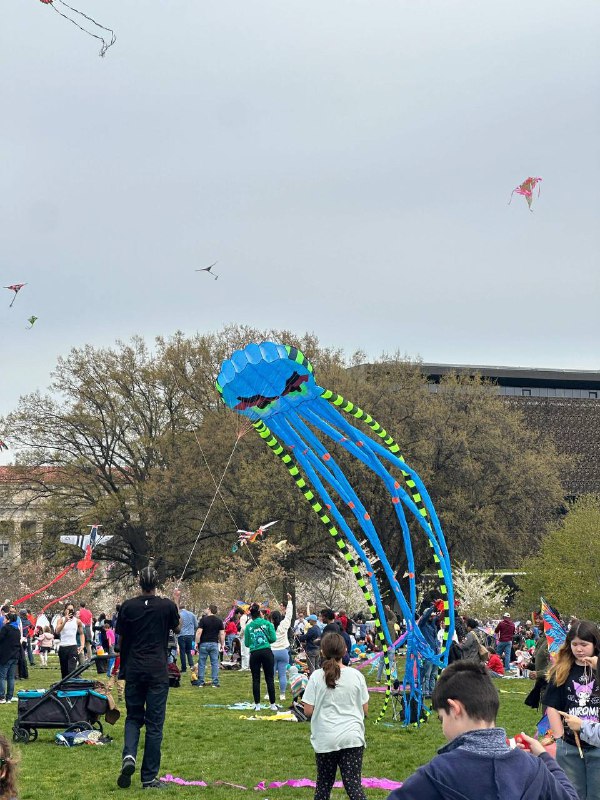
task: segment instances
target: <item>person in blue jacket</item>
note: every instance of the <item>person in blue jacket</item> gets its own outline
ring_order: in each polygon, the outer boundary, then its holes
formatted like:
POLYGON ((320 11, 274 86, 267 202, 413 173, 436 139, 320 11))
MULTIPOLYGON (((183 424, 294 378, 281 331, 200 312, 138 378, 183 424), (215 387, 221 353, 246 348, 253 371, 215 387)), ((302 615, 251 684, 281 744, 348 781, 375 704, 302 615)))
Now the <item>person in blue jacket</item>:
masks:
POLYGON ((496 727, 496 718, 499 707, 499 694, 483 665, 458 661, 445 669, 439 678, 432 697, 432 705, 441 722, 444 735, 448 742, 429 763, 417 770, 401 787, 390 794, 387 800, 502 800, 578 800, 578 795, 563 771, 538 741, 522 733, 521 740, 529 752, 519 749, 511 749, 507 742, 505 729, 496 727))

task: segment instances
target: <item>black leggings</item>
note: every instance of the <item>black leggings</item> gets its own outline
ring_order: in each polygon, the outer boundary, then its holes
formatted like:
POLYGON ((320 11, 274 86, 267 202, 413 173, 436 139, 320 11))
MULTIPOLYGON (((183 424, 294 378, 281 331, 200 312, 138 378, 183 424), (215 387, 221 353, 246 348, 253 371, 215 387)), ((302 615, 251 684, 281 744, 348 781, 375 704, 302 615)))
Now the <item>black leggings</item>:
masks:
POLYGON ((64 646, 60 645, 58 651, 61 674, 61 678, 64 678, 77 667, 78 659, 78 649, 76 645, 64 646))
POLYGON ((254 704, 260 704, 260 671, 262 665, 265 677, 270 704, 275 704, 274 671, 274 657, 270 647, 250 652, 250 668, 252 676, 252 685, 254 704))
POLYGON ((351 800, 366 800, 366 796, 362 788, 361 778, 364 747, 355 747, 324 753, 316 753, 317 776, 314 800, 329 800, 335 779, 338 765, 345 790, 351 800))

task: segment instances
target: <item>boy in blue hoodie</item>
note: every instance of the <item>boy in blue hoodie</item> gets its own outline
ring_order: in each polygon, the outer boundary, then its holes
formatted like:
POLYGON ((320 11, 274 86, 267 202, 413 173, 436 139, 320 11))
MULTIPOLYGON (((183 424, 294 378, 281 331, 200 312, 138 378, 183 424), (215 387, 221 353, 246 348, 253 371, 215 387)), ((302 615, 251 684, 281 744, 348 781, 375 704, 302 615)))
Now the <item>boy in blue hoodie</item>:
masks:
POLYGON ((525 752, 521 749, 511 750, 507 743, 505 730, 496 727, 496 718, 499 707, 499 695, 483 665, 458 660, 443 671, 434 690, 432 704, 442 724, 443 733, 448 742, 428 764, 418 769, 401 787, 390 794, 388 800, 506 800, 578 800, 577 794, 562 770, 537 740, 521 734, 531 752, 525 752))

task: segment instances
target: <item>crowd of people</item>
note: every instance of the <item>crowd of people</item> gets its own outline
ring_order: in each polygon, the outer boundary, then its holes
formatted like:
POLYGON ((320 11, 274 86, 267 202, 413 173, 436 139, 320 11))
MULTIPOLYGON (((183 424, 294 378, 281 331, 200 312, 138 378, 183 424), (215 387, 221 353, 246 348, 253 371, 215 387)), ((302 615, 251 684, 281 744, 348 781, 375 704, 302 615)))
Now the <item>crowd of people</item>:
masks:
MULTIPOLYGON (((16 671, 33 665, 38 654, 41 668, 48 667, 48 655, 56 652, 63 678, 82 660, 97 652, 107 654, 109 690, 115 686, 127 709, 119 787, 128 788, 136 768, 141 727, 147 728, 140 774, 143 789, 165 788, 158 777, 169 680, 168 663, 179 659, 181 671, 193 670, 193 685, 220 687, 219 672, 226 664, 249 672, 255 711, 261 711, 261 674, 265 682, 269 709, 278 712, 290 686, 293 706, 301 705, 303 718, 310 720, 317 773, 315 800, 328 800, 338 767, 350 800, 364 800, 361 773, 369 699, 365 677, 352 664, 381 649, 373 620, 326 608, 318 614, 299 612, 294 620, 291 594, 284 604, 252 605, 232 609, 223 618, 213 603, 199 616, 182 604, 177 590, 172 600, 157 596, 158 575, 151 566, 140 572, 140 595, 124 602, 110 619, 105 613, 95 618, 85 603, 69 603, 46 625, 6 602, 0 611, 0 702, 13 702, 16 671)), ((570 619, 564 644, 553 659, 537 617, 521 623, 505 612, 501 619, 482 624, 470 617, 456 616, 456 630, 449 647, 449 666, 441 672, 425 660, 421 667, 420 681, 424 697, 441 721, 448 744, 392 794, 391 800, 491 797, 512 800, 595 800, 600 797, 600 629, 592 622, 570 619), (510 748, 504 730, 495 726, 499 703, 497 677, 526 677, 535 683, 525 702, 546 712, 549 728, 541 742, 521 733, 516 751, 510 748), (555 759, 549 755, 547 747, 555 747, 555 759)), ((444 609, 436 597, 425 600, 416 624, 435 653, 444 643, 444 609)), ((10 745, 0 738, 0 784, 12 785, 10 745)), ((386 606, 387 628, 400 637, 404 623, 386 606)), ((377 683, 381 682, 383 658, 376 663, 377 683)))

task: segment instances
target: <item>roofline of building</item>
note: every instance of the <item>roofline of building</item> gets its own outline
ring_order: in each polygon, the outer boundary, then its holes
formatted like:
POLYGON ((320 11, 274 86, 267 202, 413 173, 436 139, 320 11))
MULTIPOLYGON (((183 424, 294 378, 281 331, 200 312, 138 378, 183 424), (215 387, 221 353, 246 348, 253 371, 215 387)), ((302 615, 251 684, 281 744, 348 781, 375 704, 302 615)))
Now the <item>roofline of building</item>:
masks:
MULTIPOLYGON (((470 375, 479 375, 495 382, 501 386, 505 385, 521 387, 547 387, 552 386, 560 388, 600 389, 600 371, 590 370, 575 370, 505 366, 450 364, 443 364, 431 362, 422 362, 418 365, 427 376, 437 382, 444 376, 454 373, 470 375)), ((374 368, 388 366, 384 363, 377 364, 365 364, 360 366, 374 368)))

